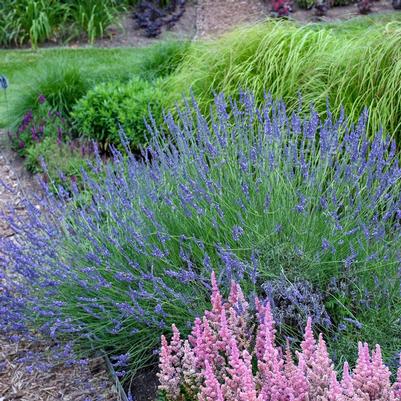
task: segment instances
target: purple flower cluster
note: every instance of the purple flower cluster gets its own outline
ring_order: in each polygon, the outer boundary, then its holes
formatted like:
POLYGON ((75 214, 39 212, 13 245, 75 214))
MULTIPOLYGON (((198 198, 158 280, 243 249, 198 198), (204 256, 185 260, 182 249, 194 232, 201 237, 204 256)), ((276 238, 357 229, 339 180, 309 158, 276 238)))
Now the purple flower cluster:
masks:
MULTIPOLYGON (((342 115, 336 121, 329 112, 322 122, 312 108, 309 118, 287 114, 284 103, 272 101, 267 95, 263 106, 257 106, 252 95, 241 92, 239 102, 216 95, 214 108, 209 117, 202 115, 195 102, 178 112, 178 120, 168 113, 162 130, 150 117, 148 143, 139 156, 129 152, 112 151, 113 163, 104 164, 99 156, 93 160, 93 175, 82 171, 85 193, 60 191, 58 197, 48 193, 41 211, 27 202, 28 215, 23 218, 16 215, 7 217, 18 235, 16 240, 0 239, 0 252, 4 278, 0 286, 1 330, 14 331, 32 327, 54 338, 69 337, 82 346, 104 347, 120 356, 131 350, 133 363, 141 364, 152 358, 151 350, 157 347, 160 336, 174 322, 183 334, 195 316, 200 315, 208 304, 209 274, 215 269, 219 283, 240 282, 245 294, 266 295, 262 285, 283 273, 298 280, 295 286, 271 293, 289 308, 298 307, 311 295, 303 314, 317 314, 322 321, 329 323, 318 291, 327 291, 333 276, 342 280, 355 295, 336 305, 330 318, 334 324, 352 317, 364 324, 367 309, 363 302, 365 288, 372 304, 388 297, 387 312, 392 316, 400 315, 401 205, 401 170, 394 143, 379 133, 370 141, 365 134, 366 112, 353 127, 342 115), (353 315, 349 316, 342 308, 344 301, 353 315), (383 284, 375 288, 375 279, 383 284)), ((391 330, 393 325, 385 325, 382 330, 391 330)), ((368 313, 382 313, 374 308, 368 313)))
POLYGON ((68 135, 66 122, 59 112, 50 110, 45 97, 41 94, 37 99, 39 107, 35 113, 31 110, 27 111, 22 118, 20 123, 15 132, 9 134, 10 139, 14 149, 24 156, 28 150, 30 146, 43 141, 46 137, 51 136, 57 138, 57 142, 60 146, 62 142, 68 135))

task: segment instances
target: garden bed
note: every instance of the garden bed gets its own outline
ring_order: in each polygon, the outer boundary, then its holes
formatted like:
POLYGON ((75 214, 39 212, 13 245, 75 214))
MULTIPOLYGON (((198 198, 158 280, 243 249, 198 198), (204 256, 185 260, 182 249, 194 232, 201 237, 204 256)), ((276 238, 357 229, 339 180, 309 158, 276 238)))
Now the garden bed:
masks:
MULTIPOLYGON (((255 327, 256 294, 266 305, 271 301, 280 345, 289 337, 294 348, 299 347, 307 316, 312 317, 315 330, 324 332, 336 369, 341 370, 343 359, 356 360, 358 338, 382 344, 384 358, 394 372, 398 366, 400 315, 399 283, 400 173, 395 143, 386 142, 376 131, 380 123, 397 141, 401 118, 398 96, 400 18, 393 13, 341 23, 304 25, 276 19, 238 30, 216 41, 164 42, 151 48, 89 49, 42 49, 38 51, 5 51, 0 72, 9 76, 10 86, 0 93, 3 120, 11 125, 10 142, 32 171, 40 173, 50 184, 47 201, 25 211, 21 198, 37 193, 21 162, 8 162, 10 151, 0 161, 0 174, 12 191, 0 190, 0 210, 14 204, 17 218, 0 227, 0 243, 10 276, 6 269, 1 327, 8 331, 15 326, 24 333, 41 332, 50 342, 14 345, 4 340, 2 344, 9 370, 0 374, 14 385, 0 389, 9 399, 29 397, 29 387, 41 386, 53 398, 88 396, 104 390, 106 399, 119 393, 107 379, 106 369, 111 369, 118 391, 121 376, 126 393, 132 393, 138 401, 153 401, 157 390, 156 367, 161 335, 171 336, 173 322, 186 338, 194 318, 208 309, 211 287, 213 308, 218 308, 216 284, 210 285, 211 270, 216 271, 224 296, 233 289, 231 317, 242 313, 245 302, 251 302, 248 335, 255 327), (54 365, 49 372, 35 372, 33 379, 21 379, 23 369, 32 366, 31 358, 18 362, 20 350, 44 356, 40 363, 46 364, 55 339, 72 341, 83 358, 93 356, 93 349, 107 350, 106 365, 95 358, 82 368, 54 365), (233 279, 241 283, 247 298, 236 304, 233 279), (58 388, 64 373, 68 388, 58 388), (94 386, 80 390, 81 379, 94 386), (370 105, 370 121, 362 106, 370 105), (45 157, 48 169, 40 165, 41 156, 45 157), (54 377, 55 383, 41 384, 54 377)), ((258 21, 271 12, 270 2, 202 0, 175 27, 185 35, 211 39, 238 24, 258 21)), ((156 39, 143 40, 127 15, 125 34, 111 28, 112 38, 95 41, 98 47, 144 45, 156 39)), ((329 9, 325 22, 356 16, 356 5, 329 9)), ((315 18, 314 12, 295 9, 290 17, 306 23, 315 18)), ((374 11, 385 10, 391 3, 374 2, 374 11)), ((376 367, 384 365, 378 352, 375 358, 376 367)), ((210 320, 212 326, 224 318, 210 320)))

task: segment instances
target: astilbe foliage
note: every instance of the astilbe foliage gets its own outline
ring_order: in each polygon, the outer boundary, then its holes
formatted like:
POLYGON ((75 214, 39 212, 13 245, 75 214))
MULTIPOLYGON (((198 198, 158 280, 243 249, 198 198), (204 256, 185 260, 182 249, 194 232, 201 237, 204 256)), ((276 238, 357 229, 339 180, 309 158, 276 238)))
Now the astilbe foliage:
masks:
MULTIPOLYGON (((272 101, 267 95, 264 106, 256 106, 252 94, 241 93, 237 102, 218 94, 209 120, 201 114, 195 102, 177 113, 178 120, 167 114, 165 121, 166 132, 152 125, 147 146, 140 156, 113 150, 113 163, 104 164, 99 157, 94 159, 91 174, 82 173, 85 198, 74 186, 67 192, 60 185, 57 196, 47 192, 40 209, 26 201, 26 215, 8 213, 4 217, 18 235, 14 238, 0 238, 0 251, 3 277, 0 286, 0 324, 2 332, 32 330, 53 338, 72 339, 84 348, 102 347, 115 354, 131 353, 131 363, 139 366, 150 359, 160 337, 174 323, 184 333, 188 323, 205 310, 208 302, 209 274, 214 269, 220 283, 240 282, 246 295, 255 292, 263 298, 262 284, 279 277, 283 271, 290 282, 302 279, 312 283, 315 291, 325 291, 334 276, 351 288, 353 297, 334 297, 324 301, 334 326, 349 316, 348 311, 364 325, 370 319, 378 325, 384 316, 400 316, 399 269, 401 242, 400 218, 401 172, 394 144, 379 133, 370 143, 365 132, 366 114, 352 128, 342 115, 337 121, 330 115, 322 122, 312 108, 310 117, 287 115, 284 103, 272 101), (369 309, 361 302, 367 290, 369 294, 369 309)), ((399 333, 399 325, 391 318, 375 330, 394 340, 387 352, 392 354, 401 347, 394 333, 399 333)), ((241 317, 226 315, 227 326, 241 317)), ((245 297, 237 304, 238 314, 245 307, 245 297)), ((203 344, 206 353, 214 342, 203 344)), ((245 342, 239 349, 240 355, 247 346, 245 342)), ((237 322, 240 333, 244 324, 237 322)))
POLYGON ((344 363, 343 374, 340 380, 329 355, 321 333, 317 342, 313 335, 310 318, 308 319, 300 352, 297 352, 295 361, 288 346, 284 356, 281 346, 276 346, 274 323, 268 302, 264 305, 256 298, 255 302, 258 310, 256 330, 251 318, 252 313, 245 307, 240 314, 232 301, 233 293, 242 294, 239 284, 232 283, 230 298, 224 303, 215 282, 215 274, 212 273, 213 288, 212 303, 212 310, 205 312, 204 318, 196 320, 191 336, 184 343, 177 328, 173 325, 173 335, 170 345, 163 335, 159 364, 159 388, 169 400, 230 401, 353 401, 401 401, 401 364, 394 385, 390 380, 390 372, 383 362, 379 344, 371 353, 366 343, 359 343, 359 353, 355 369, 350 373, 348 362, 344 363), (239 333, 236 322, 226 318, 228 316, 242 317, 250 328, 239 333), (197 384, 188 388, 188 382, 197 384), (186 364, 188 360, 192 361, 191 365, 186 364), (244 342, 248 346, 243 348, 244 342))

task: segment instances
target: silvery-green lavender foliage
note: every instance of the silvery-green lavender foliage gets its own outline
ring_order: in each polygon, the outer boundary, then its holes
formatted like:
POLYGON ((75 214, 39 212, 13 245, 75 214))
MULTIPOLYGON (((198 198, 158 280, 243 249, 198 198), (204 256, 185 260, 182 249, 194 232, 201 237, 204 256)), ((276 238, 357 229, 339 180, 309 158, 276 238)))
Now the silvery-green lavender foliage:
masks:
POLYGON ((378 134, 370 143, 365 134, 366 112, 352 129, 343 117, 334 122, 329 111, 327 120, 321 121, 313 110, 308 118, 286 114, 285 105, 267 98, 263 107, 256 107, 252 95, 243 93, 237 103, 218 95, 209 121, 200 113, 195 102, 179 112, 177 121, 169 114, 165 122, 168 133, 150 127, 149 145, 139 158, 128 151, 125 155, 114 150, 114 163, 102 164, 100 158, 93 168, 99 177, 98 181, 84 175, 86 193, 91 192, 92 198, 83 202, 77 190, 73 194, 62 191, 57 199, 49 193, 44 213, 27 203, 28 218, 9 216, 10 224, 18 234, 14 239, 1 239, 0 253, 4 265, 0 296, 2 330, 12 332, 32 328, 54 338, 73 338, 82 345, 102 347, 113 353, 130 353, 138 367, 150 359, 162 333, 174 322, 184 333, 194 316, 202 314, 208 302, 208 279, 212 270, 216 270, 220 284, 236 279, 246 293, 261 294, 262 284, 279 277, 283 271, 290 280, 303 279, 325 292, 334 278, 354 290, 352 298, 327 291, 326 309, 334 326, 348 319, 357 319, 365 328, 371 320, 378 325, 385 316, 385 323, 375 331, 363 334, 366 341, 375 342, 377 332, 394 339, 388 352, 399 350, 401 345, 393 334, 400 331, 399 319, 401 309, 399 276, 401 244, 401 171, 394 143, 378 134), (369 308, 363 303, 367 293, 371 299, 369 308))
POLYGON ((289 281, 283 274, 280 277, 262 284, 261 288, 269 302, 276 322, 282 329, 289 328, 302 331, 303 327, 306 323, 308 317, 312 318, 314 323, 324 328, 328 329, 332 327, 332 322, 325 308, 324 303, 325 295, 320 291, 316 290, 308 280, 296 280, 293 282, 289 281))

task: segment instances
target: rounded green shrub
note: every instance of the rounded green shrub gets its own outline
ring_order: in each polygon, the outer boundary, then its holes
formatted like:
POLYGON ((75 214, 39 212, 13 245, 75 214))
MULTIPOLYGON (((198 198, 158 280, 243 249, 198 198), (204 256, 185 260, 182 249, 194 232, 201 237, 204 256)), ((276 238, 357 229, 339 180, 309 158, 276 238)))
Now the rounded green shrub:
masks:
POLYGON ((111 144, 120 145, 120 125, 124 130, 126 135, 130 143, 134 148, 143 143, 147 131, 145 121, 151 111, 153 115, 158 116, 161 114, 161 103, 162 95, 161 91, 157 86, 139 78, 135 78, 125 84, 118 82, 109 82, 98 85, 87 93, 76 105, 72 113, 73 123, 77 131, 86 138, 95 140, 106 149, 111 144))

